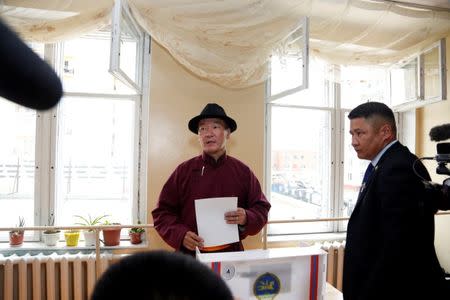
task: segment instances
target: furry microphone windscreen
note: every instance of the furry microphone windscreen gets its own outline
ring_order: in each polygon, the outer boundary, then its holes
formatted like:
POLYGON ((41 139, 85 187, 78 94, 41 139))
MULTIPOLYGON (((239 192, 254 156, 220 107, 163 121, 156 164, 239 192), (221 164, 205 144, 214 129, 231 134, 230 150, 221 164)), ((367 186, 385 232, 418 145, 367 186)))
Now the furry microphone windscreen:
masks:
POLYGON ((53 69, 20 39, 13 31, 0 21, 0 96, 21 105, 38 110, 45 110, 51 108, 57 104, 61 98, 63 93, 61 81, 53 69))
POLYGON ((429 134, 431 141, 437 141, 437 142, 448 139, 450 138, 450 124, 444 124, 442 125, 436 126, 431 129, 429 133, 429 134))

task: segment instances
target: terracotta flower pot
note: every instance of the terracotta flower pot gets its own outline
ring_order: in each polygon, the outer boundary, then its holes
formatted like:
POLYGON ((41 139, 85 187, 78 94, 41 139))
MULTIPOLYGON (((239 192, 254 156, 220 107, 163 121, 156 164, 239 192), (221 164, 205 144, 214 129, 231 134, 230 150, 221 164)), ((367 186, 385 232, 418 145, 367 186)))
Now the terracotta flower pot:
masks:
POLYGON ((9 232, 9 241, 10 245, 14 246, 21 245, 23 242, 24 236, 24 232, 20 232, 14 231, 16 232, 9 232))
POLYGON ((103 237, 103 241, 105 246, 116 246, 120 244, 120 238, 121 228, 117 228, 119 229, 103 229, 102 231, 103 237))
POLYGON ((140 244, 142 242, 141 235, 143 233, 131 232, 129 234, 130 240, 132 244, 140 244))

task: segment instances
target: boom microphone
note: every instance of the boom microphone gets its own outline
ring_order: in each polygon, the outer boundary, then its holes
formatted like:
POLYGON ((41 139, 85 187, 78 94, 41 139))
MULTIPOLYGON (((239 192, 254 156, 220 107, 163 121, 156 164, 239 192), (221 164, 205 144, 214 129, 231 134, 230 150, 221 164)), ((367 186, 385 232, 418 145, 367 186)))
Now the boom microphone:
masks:
POLYGON ((0 20, 0 96, 19 104, 27 107, 39 110, 45 110, 51 108, 57 104, 62 96, 62 85, 60 80, 52 68, 26 45, 23 41, 4 24, 0 20))
POLYGON ((436 126, 431 129, 429 133, 429 134, 431 141, 437 141, 437 142, 448 139, 450 138, 450 124, 443 124, 445 125, 436 126))

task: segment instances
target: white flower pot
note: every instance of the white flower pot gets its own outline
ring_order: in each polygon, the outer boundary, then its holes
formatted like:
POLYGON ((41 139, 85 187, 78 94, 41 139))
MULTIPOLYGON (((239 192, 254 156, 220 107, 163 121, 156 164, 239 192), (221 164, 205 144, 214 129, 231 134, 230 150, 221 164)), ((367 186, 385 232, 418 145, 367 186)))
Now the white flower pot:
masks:
POLYGON ((83 231, 84 238, 85 242, 85 246, 89 247, 90 246, 95 246, 96 240, 96 238, 95 231, 83 231))
POLYGON ((57 233, 43 233, 43 238, 45 245, 50 246, 55 246, 59 240, 60 238, 60 232, 55 232, 57 233))

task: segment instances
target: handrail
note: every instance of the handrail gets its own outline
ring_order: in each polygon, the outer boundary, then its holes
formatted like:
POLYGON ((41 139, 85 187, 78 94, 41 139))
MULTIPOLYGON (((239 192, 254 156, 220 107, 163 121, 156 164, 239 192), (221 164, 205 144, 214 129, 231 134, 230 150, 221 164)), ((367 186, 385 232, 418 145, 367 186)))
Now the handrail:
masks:
MULTIPOLYGON (((17 230, 42 231, 55 229, 56 230, 82 230, 91 229, 95 231, 96 235, 96 242, 95 249, 97 262, 100 258, 100 238, 99 234, 102 229, 123 228, 131 228, 135 227, 148 228, 154 228, 154 224, 134 224, 132 225, 107 225, 85 226, 41 226, 19 227, 0 227, 0 231, 12 231, 17 230)), ((329 222, 344 221, 349 220, 349 217, 342 217, 338 218, 324 218, 288 220, 269 220, 262 230, 263 240, 263 249, 267 249, 267 225, 272 224, 306 223, 311 222, 329 222)), ((438 215, 450 215, 450 211, 440 211, 435 214, 438 215)), ((96 272, 98 276, 101 274, 101 268, 100 264, 95 264, 97 265, 96 272)))
POLYGON ((347 217, 343 217, 341 218, 324 218, 316 219, 318 218, 312 219, 301 219, 291 220, 293 219, 287 220, 274 220, 268 221, 268 224, 272 224, 291 223, 298 223, 317 222, 336 221, 342 221, 349 220, 349 218, 347 217))
MULTIPOLYGON (((340 221, 345 221, 351 219, 348 217, 342 217, 338 218, 325 218, 305 219, 301 219, 291 220, 293 219, 285 220, 269 220, 266 225, 263 229, 263 249, 267 249, 267 225, 272 224, 281 224, 298 223, 319 222, 326 222, 333 221, 331 222, 340 221)), ((450 215, 450 211, 440 211, 435 214, 436 215, 450 215)))
POLYGON ((37 231, 54 230, 52 229, 59 230, 71 230, 76 229, 74 230, 98 229, 102 229, 125 228, 132 228, 136 227, 143 228, 152 228, 155 226, 152 224, 144 224, 124 225, 118 224, 116 225, 103 225, 83 226, 85 225, 77 226, 40 226, 18 227, 0 227, 0 231, 15 231, 20 230, 37 231))
MULTIPOLYGON (((100 231, 104 229, 125 228, 132 228, 136 227, 143 228, 154 228, 154 224, 145 224, 123 225, 106 225, 84 226, 40 226, 18 227, 0 227, 0 231, 15 231, 20 230, 27 231, 34 231, 57 230, 94 230, 96 238, 95 248, 96 258, 96 262, 100 262, 100 231)), ((101 275, 102 269, 101 263, 96 263, 96 273, 97 279, 101 275)))

